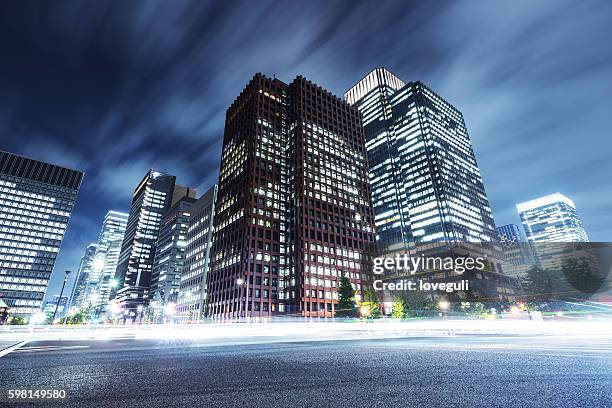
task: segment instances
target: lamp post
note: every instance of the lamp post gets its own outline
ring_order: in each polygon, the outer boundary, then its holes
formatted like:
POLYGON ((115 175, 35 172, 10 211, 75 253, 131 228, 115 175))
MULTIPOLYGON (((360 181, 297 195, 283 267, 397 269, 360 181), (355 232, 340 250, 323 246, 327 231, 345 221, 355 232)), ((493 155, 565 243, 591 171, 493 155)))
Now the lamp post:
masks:
MULTIPOLYGON (((240 278, 239 278, 235 280, 236 284, 240 289, 239 290, 241 293, 242 291, 242 286, 245 284, 244 279, 240 278)), ((241 316, 242 312, 242 303, 239 299, 238 308, 238 320, 241 316)), ((246 303, 245 306, 246 308, 246 303)), ((246 311, 245 314, 246 316, 246 311)))
POLYGON ((58 298, 51 322, 52 325, 55 320, 56 314, 60 303, 66 283, 68 279, 68 276, 71 272, 68 270, 65 271, 65 276, 63 282, 60 294, 58 298))

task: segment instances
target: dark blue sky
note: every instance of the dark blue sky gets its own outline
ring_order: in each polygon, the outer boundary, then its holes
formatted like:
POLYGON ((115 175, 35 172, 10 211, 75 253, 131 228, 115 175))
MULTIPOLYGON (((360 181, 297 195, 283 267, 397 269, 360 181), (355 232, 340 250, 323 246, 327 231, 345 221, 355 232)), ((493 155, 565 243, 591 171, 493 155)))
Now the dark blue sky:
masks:
MULTIPOLYGON (((198 186, 201 192, 217 180, 225 110, 256 71, 289 81, 299 73, 339 95, 374 67, 384 65, 406 81, 421 80, 463 111, 497 225, 519 222, 514 203, 558 191, 574 199, 592 241, 612 241, 612 144, 610 128, 612 113, 612 2, 527 1, 509 2, 468 1, 460 2, 340 1, 277 2, 87 1, 75 1, 3 2, 0 17, 0 149, 83 170, 87 173, 55 271, 76 269, 87 244, 96 240, 103 216, 110 209, 128 211, 132 190, 150 166, 177 175, 180 184, 198 186)), ((60 273, 54 274, 48 296, 59 292, 60 273)))

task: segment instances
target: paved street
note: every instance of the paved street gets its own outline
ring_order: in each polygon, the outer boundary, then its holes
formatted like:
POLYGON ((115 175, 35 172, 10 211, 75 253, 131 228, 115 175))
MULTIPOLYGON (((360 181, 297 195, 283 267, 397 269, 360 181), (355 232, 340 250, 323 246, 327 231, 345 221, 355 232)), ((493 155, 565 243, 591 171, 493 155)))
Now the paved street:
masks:
MULTIPOLYGON (((564 336, 544 338, 538 337, 472 336, 459 337, 391 339, 213 346, 198 341, 120 340, 94 341, 34 341, 0 358, 0 368, 3 378, 2 387, 67 389, 68 399, 55 406, 70 407, 242 407, 327 406, 350 407, 366 406, 419 407, 609 407, 612 400, 612 342, 608 336, 583 339, 564 336)), ((54 406, 46 400, 37 406, 54 406)))

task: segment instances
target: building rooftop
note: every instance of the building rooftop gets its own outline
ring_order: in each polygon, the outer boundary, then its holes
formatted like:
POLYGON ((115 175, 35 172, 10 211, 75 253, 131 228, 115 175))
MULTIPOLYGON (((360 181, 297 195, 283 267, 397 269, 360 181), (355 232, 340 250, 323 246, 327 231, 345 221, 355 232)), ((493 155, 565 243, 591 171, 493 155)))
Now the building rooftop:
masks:
POLYGON ((556 203, 564 203, 575 209, 576 208, 574 202, 570 199, 559 192, 552 194, 532 200, 520 203, 516 205, 517 211, 520 213, 530 210, 538 208, 556 203))

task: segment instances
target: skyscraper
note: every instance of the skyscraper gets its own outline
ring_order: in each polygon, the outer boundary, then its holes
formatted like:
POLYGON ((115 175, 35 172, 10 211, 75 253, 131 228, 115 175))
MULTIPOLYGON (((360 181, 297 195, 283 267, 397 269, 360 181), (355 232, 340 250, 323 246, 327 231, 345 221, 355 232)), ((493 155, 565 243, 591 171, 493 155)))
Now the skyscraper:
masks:
POLYGON ((94 266, 94 259, 96 254, 97 244, 92 243, 87 246, 85 253, 81 258, 81 259, 74 285, 69 298, 67 310, 81 306, 85 300, 87 293, 87 287, 91 279, 92 270, 94 266))
POLYGON ((50 276, 62 242, 83 176, 82 172, 58 166, 0 151, 0 296, 11 309, 11 315, 28 316, 40 309, 50 276))
POLYGON ((185 255, 185 265, 181 275, 180 286, 176 311, 181 320, 197 320, 205 316, 205 307, 207 296, 207 278, 210 265, 210 253, 212 244, 213 224, 218 186, 214 185, 204 195, 193 204, 187 234, 187 245, 185 255))
POLYGON ((94 315, 99 316, 103 314, 108 303, 110 295, 115 283, 113 278, 115 273, 126 228, 129 215, 125 213, 111 210, 106 215, 103 222, 100 233, 93 268, 93 273, 89 283, 90 288, 88 297, 85 301, 94 307, 94 315))
POLYGON ((157 244, 151 281, 151 299, 156 302, 156 306, 165 306, 171 303, 176 304, 181 280, 181 276, 185 263, 185 253, 187 245, 187 236, 192 206, 197 199, 186 196, 181 198, 167 211, 162 220, 157 244))
POLYGON ((587 234, 577 213, 575 204, 572 200, 560 193, 553 194, 518 204, 516 206, 529 242, 589 242, 587 234))
POLYGON ((176 177, 150 169, 134 191, 130 212, 115 275, 119 288, 116 292, 116 301, 122 305, 124 309, 129 311, 130 319, 135 319, 137 307, 148 302, 150 294, 150 281, 157 241, 162 218, 172 202, 176 177))
MULTIPOLYGON (((404 82, 385 68, 376 68, 345 93, 345 100, 362 113, 376 226, 378 255, 391 256, 401 254, 436 256, 487 256, 487 272, 459 274, 446 271, 421 271, 420 279, 441 280, 447 282, 465 279, 470 279, 471 295, 483 297, 505 297, 514 295, 513 280, 502 275, 501 249, 498 245, 494 222, 482 180, 462 113, 456 108, 421 82, 404 82)), ((405 272, 395 270, 386 272, 385 278, 393 280, 402 277, 405 272)))
POLYGON ((532 247, 519 227, 514 224, 508 224, 496 228, 503 252, 503 267, 504 273, 512 276, 519 277, 523 276, 525 272, 537 264, 532 247))
POLYGON ((363 131, 359 112, 327 91, 300 76, 289 85, 257 73, 227 111, 208 287, 209 313, 215 317, 240 316, 267 316, 284 313, 305 316, 332 316, 338 301, 338 288, 341 275, 346 274, 356 289, 358 299, 370 281, 371 259, 374 242, 374 228, 363 131))
POLYGON ((518 226, 514 224, 509 224, 505 225, 496 227, 496 231, 498 235, 499 240, 503 243, 508 242, 506 243, 526 242, 527 240, 525 236, 518 226))
POLYGON ((380 253, 389 253, 408 250, 418 244, 434 242, 455 243, 467 242, 484 243, 496 241, 495 228, 489 204, 462 113, 419 81, 406 83, 384 68, 376 68, 344 94, 347 102, 362 112, 365 131, 377 235, 380 253))

